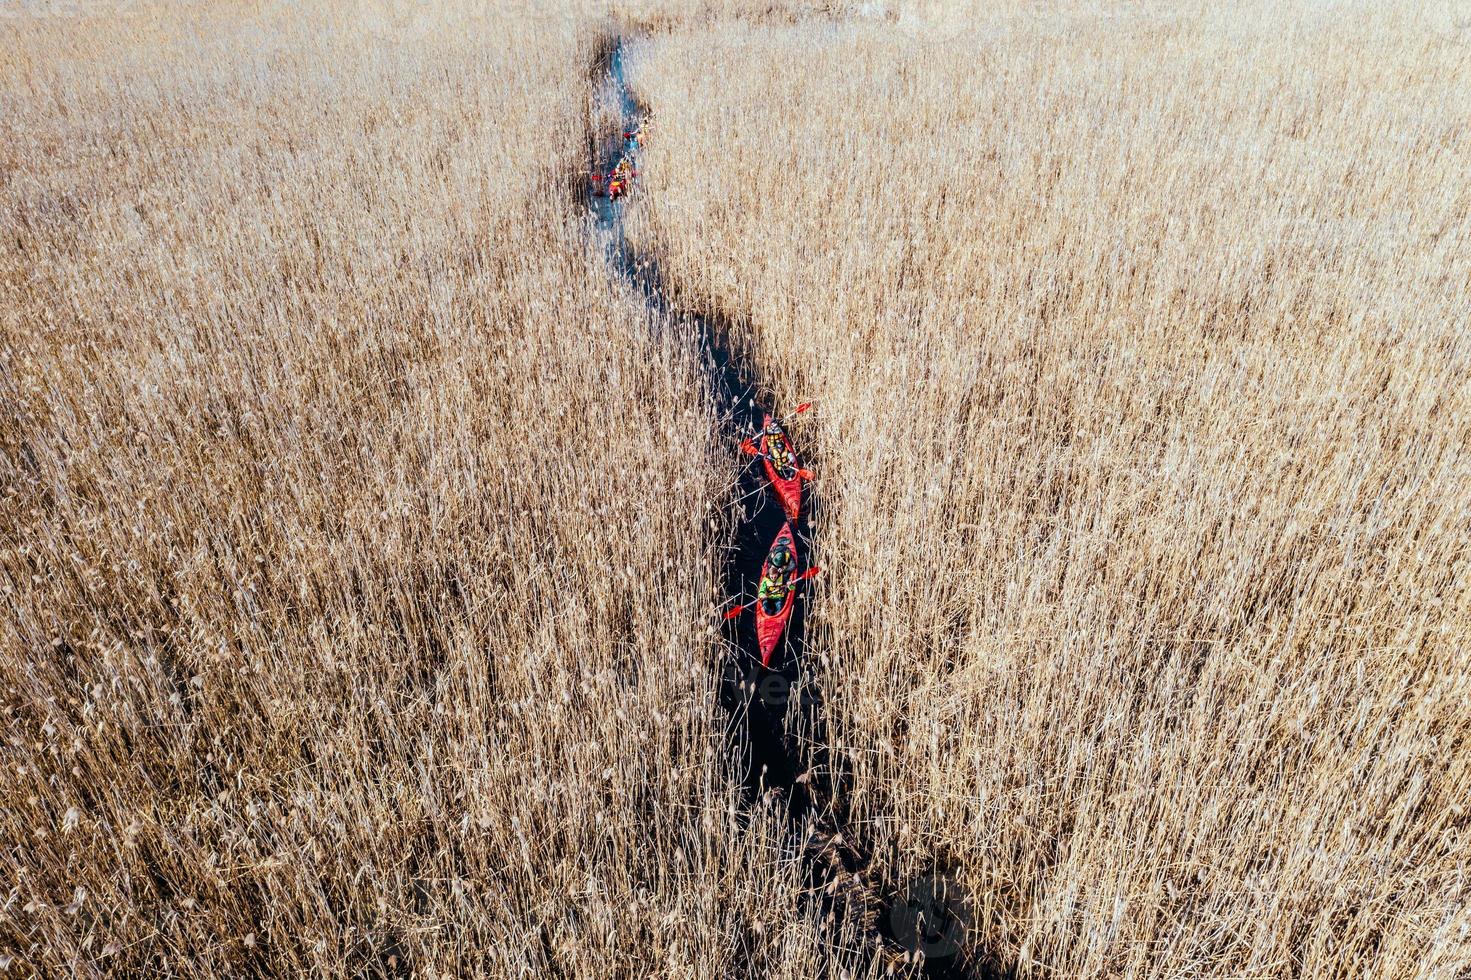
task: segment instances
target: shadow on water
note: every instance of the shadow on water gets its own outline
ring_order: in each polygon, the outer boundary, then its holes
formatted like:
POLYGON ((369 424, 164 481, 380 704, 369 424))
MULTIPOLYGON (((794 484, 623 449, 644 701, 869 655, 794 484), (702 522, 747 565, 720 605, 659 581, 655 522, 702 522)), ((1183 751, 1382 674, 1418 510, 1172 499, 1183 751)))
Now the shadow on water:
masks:
MULTIPOLYGON (((749 613, 727 625, 731 653, 723 664, 718 700, 729 716, 728 739, 741 766, 741 781, 748 805, 764 800, 785 810, 792 839, 802 847, 808 883, 823 915, 868 936, 893 960, 906 954, 922 954, 924 977, 1000 979, 1007 974, 963 947, 970 914, 943 874, 919 879, 883 895, 869 879, 869 862, 846 828, 849 777, 840 759, 828 753, 822 693, 813 676, 805 674, 805 604, 800 595, 771 669, 761 667, 753 618, 749 613)), ((636 253, 622 230, 624 199, 615 201, 588 191, 586 204, 596 220, 610 264, 664 320, 696 334, 731 456, 744 461, 732 500, 737 529, 725 565, 723 583, 727 596, 754 596, 764 557, 787 518, 767 487, 763 468, 738 453, 740 440, 762 426, 768 408, 757 402, 761 389, 756 373, 731 345, 733 323, 714 313, 683 308, 672 300, 656 261, 636 253)), ((625 82, 625 47, 620 38, 601 51, 592 76, 617 103, 624 130, 636 130, 644 115, 625 82)), ((806 484, 799 521, 792 522, 803 566, 811 559, 811 515, 823 510, 814 486, 806 484)), ((621 133, 589 147, 591 163, 601 174, 610 171, 624 150, 621 133)), ((800 455, 804 447, 799 431, 792 439, 800 455)))

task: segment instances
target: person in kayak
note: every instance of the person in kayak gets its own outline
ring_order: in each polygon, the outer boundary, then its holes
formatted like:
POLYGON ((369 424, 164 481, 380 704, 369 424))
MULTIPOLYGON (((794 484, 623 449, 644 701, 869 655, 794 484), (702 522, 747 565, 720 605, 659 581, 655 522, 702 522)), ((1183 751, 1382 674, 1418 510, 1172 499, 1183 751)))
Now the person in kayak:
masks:
POLYGON ((758 599, 767 615, 778 615, 792 589, 792 581, 795 570, 795 561, 791 550, 783 546, 773 550, 766 561, 770 572, 762 578, 758 590, 758 599))
POLYGON ((743 450, 758 459, 770 461, 778 476, 787 481, 803 474, 795 465, 795 457, 785 433, 780 424, 773 421, 770 425, 765 427, 743 443, 743 450))
POLYGON ((796 476, 795 458, 785 433, 779 424, 774 423, 763 432, 766 451, 779 475, 784 479, 791 479, 796 476))
POLYGON ((610 176, 608 186, 609 196, 615 198, 621 196, 627 192, 631 184, 631 180, 636 173, 629 158, 625 156, 619 162, 610 176))
POLYGON ((755 624, 762 665, 768 667, 774 650, 789 620, 799 583, 817 576, 820 572, 819 568, 811 566, 798 573, 799 558, 795 540, 789 523, 783 526, 766 555, 755 600, 748 604, 735 605, 725 611, 723 618, 728 621, 738 618, 744 611, 754 609, 756 614, 755 624))

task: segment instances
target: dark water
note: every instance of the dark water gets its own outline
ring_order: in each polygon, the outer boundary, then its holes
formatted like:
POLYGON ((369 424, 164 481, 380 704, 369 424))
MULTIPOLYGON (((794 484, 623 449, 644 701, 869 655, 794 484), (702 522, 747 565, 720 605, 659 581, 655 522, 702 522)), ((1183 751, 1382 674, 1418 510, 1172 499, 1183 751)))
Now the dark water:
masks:
MULTIPOLYGON (((968 962, 963 951, 968 912, 940 874, 885 890, 871 880, 868 858, 846 830, 848 777, 840 761, 827 751, 822 691, 805 669, 805 595, 815 583, 802 584, 789 625, 768 669, 762 668, 751 611, 726 626, 729 652, 722 669, 719 700, 729 717, 728 734, 748 803, 764 798, 785 810, 794 842, 801 842, 809 880, 823 914, 866 935, 891 954, 923 951, 923 975, 933 977, 1000 977, 989 964, 968 962)), ((742 470, 731 505, 738 525, 722 576, 730 601, 751 601, 765 555, 787 517, 767 485, 763 467, 738 451, 741 439, 760 428, 767 412, 779 418, 795 407, 764 404, 759 375, 731 344, 732 324, 709 311, 689 309, 673 301, 657 263, 633 251, 622 230, 623 208, 640 195, 637 178, 631 194, 617 201, 587 194, 613 268, 639 291, 653 310, 697 338, 733 464, 742 470)), ((644 118, 625 81, 625 48, 620 40, 600 57, 595 78, 613 86, 623 118, 622 130, 634 131, 644 118)), ((813 484, 805 484, 800 519, 792 523, 803 568, 811 561, 812 525, 821 521, 822 503, 813 484)), ((593 169, 609 173, 623 150, 621 132, 592 148, 593 169)), ((802 422, 795 421, 789 434, 799 459, 805 460, 802 422)))

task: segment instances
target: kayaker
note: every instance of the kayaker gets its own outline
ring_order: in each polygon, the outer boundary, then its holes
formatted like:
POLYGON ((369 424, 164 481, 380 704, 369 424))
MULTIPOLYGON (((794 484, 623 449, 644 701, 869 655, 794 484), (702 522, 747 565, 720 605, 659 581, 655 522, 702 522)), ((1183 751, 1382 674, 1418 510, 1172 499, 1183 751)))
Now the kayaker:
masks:
POLYGON ((611 197, 618 197, 627 192, 634 172, 631 162, 628 157, 623 157, 619 162, 610 176, 609 187, 609 193, 611 197))
POLYGON ((796 474, 793 455, 783 429, 778 424, 774 423, 761 431, 760 438, 766 454, 782 479, 792 479, 796 474))
POLYGON ((779 614, 792 588, 791 581, 795 566, 795 561, 791 551, 785 547, 779 547, 771 552, 767 560, 768 574, 762 578, 758 590, 758 599, 763 605, 766 614, 771 615, 779 614))

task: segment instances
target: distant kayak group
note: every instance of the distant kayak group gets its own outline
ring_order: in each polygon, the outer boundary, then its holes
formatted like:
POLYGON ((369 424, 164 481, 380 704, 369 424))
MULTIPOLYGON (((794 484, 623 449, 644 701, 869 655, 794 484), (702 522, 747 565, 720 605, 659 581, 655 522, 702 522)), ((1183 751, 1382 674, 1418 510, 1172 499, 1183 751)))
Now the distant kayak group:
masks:
POLYGON ((633 160, 633 153, 644 144, 646 126, 641 124, 638 129, 623 134, 624 140, 623 149, 617 163, 608 174, 592 174, 591 179, 595 186, 595 193, 616 200, 627 194, 637 173, 633 160))
MULTIPOLYGON (((771 488, 787 517, 772 543, 764 560, 755 603, 734 606, 724 615, 727 620, 736 618, 749 608, 753 608, 762 667, 770 667, 772 655, 790 619, 798 584, 817 575, 820 570, 815 567, 802 568, 792 527, 801 512, 803 482, 812 480, 811 472, 801 467, 783 424, 767 414, 761 431, 742 443, 742 451, 762 461, 771 488)), ((805 412, 811 405, 805 402, 793 414, 805 412)))

